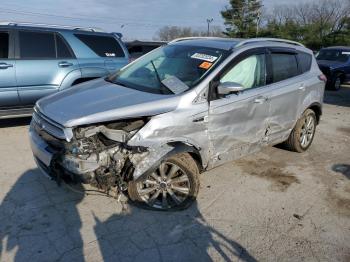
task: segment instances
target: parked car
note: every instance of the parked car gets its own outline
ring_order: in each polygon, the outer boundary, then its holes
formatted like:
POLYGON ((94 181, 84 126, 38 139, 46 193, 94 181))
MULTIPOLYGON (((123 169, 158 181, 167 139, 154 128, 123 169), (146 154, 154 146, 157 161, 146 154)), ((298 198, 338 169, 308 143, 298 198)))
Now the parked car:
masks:
POLYGON ((316 56, 317 61, 319 66, 321 70, 326 76, 328 80, 326 87, 330 89, 336 90, 340 89, 343 83, 350 80, 350 47, 328 47, 320 50, 316 56))
POLYGON ((105 76, 114 72, 128 63, 129 55, 125 46, 117 35, 106 33, 90 28, 58 27, 47 25, 43 25, 7 23, 1 23, 0 28, 0 118, 5 118, 31 115, 33 106, 37 100, 47 95, 52 94, 85 81, 105 76))
POLYGON ((134 60, 161 46, 166 44, 166 42, 162 41, 142 41, 134 40, 136 41, 125 42, 126 45, 132 61, 133 60, 134 60))
POLYGON ((199 173, 227 162, 257 151, 264 147, 284 142, 288 149, 298 152, 306 151, 312 143, 317 125, 321 118, 325 79, 318 67, 312 51, 295 42, 276 39, 265 39, 239 40, 220 38, 178 39, 149 53, 125 67, 112 76, 102 79, 94 80, 43 99, 37 102, 30 129, 31 144, 34 156, 39 168, 47 175, 57 180, 80 181, 108 191, 114 188, 127 193, 131 200, 159 210, 183 209, 189 206, 196 198, 199 188, 199 173))

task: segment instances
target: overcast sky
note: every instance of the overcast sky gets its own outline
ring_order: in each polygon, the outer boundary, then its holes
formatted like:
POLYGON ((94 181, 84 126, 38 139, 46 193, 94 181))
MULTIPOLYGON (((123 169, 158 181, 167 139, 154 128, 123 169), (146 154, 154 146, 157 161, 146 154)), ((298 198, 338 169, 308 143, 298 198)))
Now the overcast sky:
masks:
MULTIPOLYGON (((213 25, 223 25, 223 21, 219 12, 228 4, 229 0, 118 0, 0 0, 0 21, 16 21, 70 25, 87 26, 92 26, 101 28, 107 31, 121 32, 126 39, 151 39, 160 27, 167 25, 190 26, 196 29, 206 29, 206 18, 214 18, 213 25)), ((276 4, 290 3, 290 0, 263 0, 264 7, 270 9, 276 4)), ((293 3, 299 2, 312 1, 313 0, 294 0, 293 3)))

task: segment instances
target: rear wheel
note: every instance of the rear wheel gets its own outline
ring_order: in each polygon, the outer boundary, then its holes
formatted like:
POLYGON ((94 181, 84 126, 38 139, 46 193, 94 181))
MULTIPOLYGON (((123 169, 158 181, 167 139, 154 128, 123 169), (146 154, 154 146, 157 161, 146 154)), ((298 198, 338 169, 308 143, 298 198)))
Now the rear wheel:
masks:
POLYGON ((314 111, 310 109, 307 109, 303 114, 301 118, 298 120, 287 141, 284 143, 287 148, 288 149, 292 151, 299 152, 303 152, 307 150, 311 145, 313 140, 316 128, 316 116, 314 111))
POLYGON ((157 210, 180 210, 189 207, 196 198, 199 187, 199 180, 198 176, 199 172, 197 164, 191 156, 186 153, 181 153, 173 156, 163 161, 157 169, 151 174, 143 178, 139 181, 133 181, 129 183, 129 190, 128 188, 129 197, 135 202, 143 205, 149 208, 157 210))

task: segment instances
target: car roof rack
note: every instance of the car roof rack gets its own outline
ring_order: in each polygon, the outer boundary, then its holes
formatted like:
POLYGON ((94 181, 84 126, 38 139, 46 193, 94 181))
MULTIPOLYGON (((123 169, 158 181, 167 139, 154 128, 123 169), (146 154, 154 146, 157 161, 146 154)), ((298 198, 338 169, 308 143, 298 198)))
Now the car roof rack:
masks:
POLYGON ((235 46, 237 47, 242 46, 248 44, 263 42, 275 42, 289 44, 298 46, 305 47, 304 45, 298 42, 290 40, 285 39, 271 38, 250 38, 252 39, 247 39, 240 42, 235 46))
POLYGON ((211 39, 226 40, 224 39, 231 40, 235 40, 234 38, 230 38, 218 37, 204 37, 206 36, 200 37, 201 36, 197 37, 187 37, 177 38, 169 42, 169 43, 173 43, 183 41, 189 40, 202 39, 211 39))
POLYGON ((100 32, 104 32, 103 30, 99 28, 89 27, 74 26, 68 25, 48 24, 44 23, 40 23, 22 22, 15 22, 9 21, 11 22, 0 22, 0 25, 5 26, 22 26, 35 27, 51 28, 64 29, 79 30, 83 31, 100 32))
POLYGON ((233 48, 240 47, 249 44, 257 43, 262 42, 272 42, 283 43, 302 47, 306 47, 304 45, 298 42, 290 40, 285 39, 273 38, 254 38, 246 39, 234 38, 214 37, 185 37, 181 38, 178 38, 171 41, 170 43, 173 43, 187 40, 202 39, 212 39, 232 41, 237 41, 238 43, 233 46, 233 48))

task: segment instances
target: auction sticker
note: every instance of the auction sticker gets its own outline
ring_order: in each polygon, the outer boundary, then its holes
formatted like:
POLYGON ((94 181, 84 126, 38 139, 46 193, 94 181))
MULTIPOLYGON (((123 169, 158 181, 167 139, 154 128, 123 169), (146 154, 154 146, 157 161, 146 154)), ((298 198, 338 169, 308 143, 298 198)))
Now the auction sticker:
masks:
POLYGON ((202 60, 210 62, 214 62, 218 57, 213 56, 205 54, 197 53, 194 54, 190 57, 192 58, 202 60))
POLYGON ((202 62, 199 66, 199 68, 207 70, 211 67, 213 63, 207 62, 206 61, 202 62))

